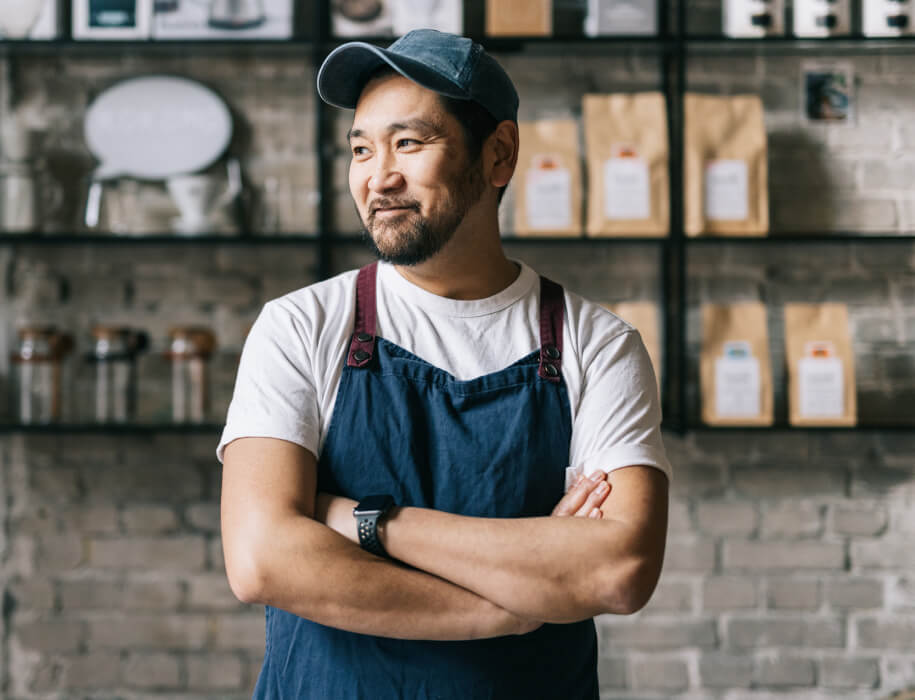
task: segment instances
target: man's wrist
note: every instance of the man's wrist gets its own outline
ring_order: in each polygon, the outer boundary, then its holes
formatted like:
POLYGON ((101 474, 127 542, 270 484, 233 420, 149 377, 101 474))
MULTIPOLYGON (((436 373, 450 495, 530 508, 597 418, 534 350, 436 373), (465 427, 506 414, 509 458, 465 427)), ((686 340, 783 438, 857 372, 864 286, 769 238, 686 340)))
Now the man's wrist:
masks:
POLYGON ((352 513, 353 508, 358 504, 355 500, 340 496, 319 492, 316 497, 315 512, 315 519, 355 543, 359 544, 357 525, 352 513))
POLYGON ((404 507, 398 506, 394 506, 388 511, 384 517, 380 519, 377 525, 377 536, 382 546, 389 556, 393 557, 389 545, 389 525, 402 511, 404 507))
POLYGON ((389 494, 378 494, 363 497, 352 511, 358 525, 359 545, 365 550, 379 557, 389 557, 379 537, 378 529, 381 524, 395 506, 394 498, 389 494))

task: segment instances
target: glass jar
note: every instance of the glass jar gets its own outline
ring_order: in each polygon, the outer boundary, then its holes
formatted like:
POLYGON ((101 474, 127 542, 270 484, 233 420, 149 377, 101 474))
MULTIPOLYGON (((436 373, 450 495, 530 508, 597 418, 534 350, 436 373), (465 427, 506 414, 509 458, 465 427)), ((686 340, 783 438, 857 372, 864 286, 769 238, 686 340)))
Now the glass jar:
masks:
POLYGON ((19 329, 17 348, 10 354, 12 379, 12 416, 22 424, 38 424, 58 422, 66 418, 65 407, 67 403, 69 383, 65 359, 74 346, 72 336, 58 331, 52 327, 29 326, 19 329))
POLYGON ((63 200, 63 190, 59 182, 55 180, 37 163, 30 161, 23 162, 0 160, 0 229, 5 233, 31 233, 43 231, 48 219, 57 213, 63 200))
POLYGON ((176 327, 169 331, 170 345, 166 355, 171 361, 172 381, 171 385, 172 405, 172 420, 176 423, 202 423, 206 421, 209 409, 208 361, 215 347, 215 336, 209 329, 195 327, 176 327))
POLYGON ((125 423, 135 419, 137 402, 136 356, 145 349, 148 343, 148 336, 143 332, 124 327, 96 326, 93 330, 94 345, 88 359, 94 366, 95 421, 101 423, 125 423))

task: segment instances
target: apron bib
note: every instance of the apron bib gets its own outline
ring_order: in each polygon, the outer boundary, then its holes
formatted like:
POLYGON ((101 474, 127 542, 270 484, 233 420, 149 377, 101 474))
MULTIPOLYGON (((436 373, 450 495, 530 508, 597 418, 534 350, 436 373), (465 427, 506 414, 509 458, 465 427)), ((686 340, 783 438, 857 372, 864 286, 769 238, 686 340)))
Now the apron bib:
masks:
MULTIPOLYGON (((358 500, 370 494, 391 493, 398 505, 422 507, 469 516, 514 518, 549 515, 563 495, 571 434, 570 405, 561 372, 563 295, 562 287, 541 277, 540 328, 541 348, 500 371, 463 382, 375 334, 376 262, 358 272, 355 326, 323 451, 318 463, 318 490, 358 500)), ((554 700, 597 700, 597 635, 592 619, 566 625, 546 624, 531 633, 481 640, 448 642, 392 639, 348 632, 324 626, 269 606, 266 610, 267 651, 254 695, 258 700, 508 700, 516 698, 554 700)))

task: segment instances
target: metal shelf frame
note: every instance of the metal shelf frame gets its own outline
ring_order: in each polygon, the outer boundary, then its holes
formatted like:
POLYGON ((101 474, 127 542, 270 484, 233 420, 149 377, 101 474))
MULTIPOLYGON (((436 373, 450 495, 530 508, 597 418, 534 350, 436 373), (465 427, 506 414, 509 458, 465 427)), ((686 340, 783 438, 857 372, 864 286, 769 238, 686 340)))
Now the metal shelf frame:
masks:
MULTIPOLYGON (((687 87, 686 68, 692 55, 730 55, 735 53, 780 54, 854 54, 890 50, 913 51, 915 37, 886 39, 857 36, 822 39, 784 37, 763 39, 736 39, 715 35, 688 35, 686 0, 658 0, 659 32, 654 36, 586 37, 582 36, 504 37, 471 36, 493 52, 562 56, 574 52, 614 55, 633 51, 657 54, 661 88, 667 103, 669 149, 670 235, 664 238, 626 237, 502 237, 505 246, 594 246, 628 244, 660 246, 660 306, 662 314, 663 363, 661 376, 665 430, 679 433, 713 431, 811 431, 912 430, 914 425, 860 425, 849 428, 803 428, 780 424, 758 428, 704 426, 689 414, 687 398, 688 358, 686 319, 687 311, 686 269, 689 250, 719 244, 762 245, 797 244, 831 245, 859 243, 915 244, 915 232, 775 232, 766 237, 686 237, 683 228, 683 97, 687 87)), ((66 234, 24 235, 0 234, 0 246, 89 245, 216 245, 317 246, 317 274, 322 280, 333 274, 335 254, 342 247, 362 244, 360 233, 335 231, 333 193, 335 152, 332 109, 319 100, 316 89, 317 70, 328 53, 347 40, 331 35, 329 0, 314 1, 309 34, 286 40, 190 41, 183 40, 119 41, 79 41, 66 38, 50 41, 0 41, 0 59, 21 60, 137 53, 152 56, 182 54, 300 56, 311 60, 318 191, 317 232, 298 235, 178 236, 171 234, 136 236, 66 234)), ((155 424, 127 425, 0 425, 0 433, 72 433, 217 432, 222 426, 155 424)), ((387 45, 392 37, 365 37, 365 41, 387 45)))
POLYGON ((0 245, 11 246, 59 246, 68 245, 133 246, 156 245, 195 246, 203 245, 254 246, 285 245, 316 245, 320 237, 317 233, 274 235, 210 235, 186 236, 166 233, 147 235, 132 235, 67 233, 65 234, 0 234, 0 245))
POLYGON ((103 434, 118 435, 170 433, 177 434, 220 434, 224 426, 220 424, 207 423, 197 424, 177 424, 161 422, 163 423, 82 423, 0 424, 0 434, 103 434))

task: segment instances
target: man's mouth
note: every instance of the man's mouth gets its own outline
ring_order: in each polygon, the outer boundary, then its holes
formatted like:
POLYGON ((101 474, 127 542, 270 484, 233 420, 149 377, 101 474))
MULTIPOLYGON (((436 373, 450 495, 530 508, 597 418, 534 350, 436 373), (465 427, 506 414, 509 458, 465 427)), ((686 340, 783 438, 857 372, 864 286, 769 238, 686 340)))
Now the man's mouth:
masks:
POLYGON ((371 212, 373 216, 384 218, 400 215, 407 212, 416 210, 415 206, 405 206, 385 206, 373 208, 371 212))

